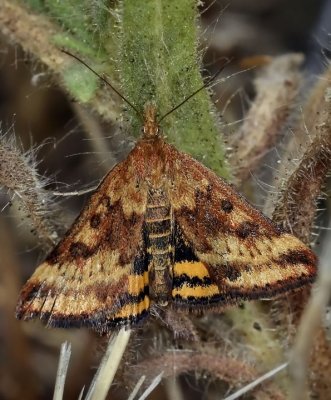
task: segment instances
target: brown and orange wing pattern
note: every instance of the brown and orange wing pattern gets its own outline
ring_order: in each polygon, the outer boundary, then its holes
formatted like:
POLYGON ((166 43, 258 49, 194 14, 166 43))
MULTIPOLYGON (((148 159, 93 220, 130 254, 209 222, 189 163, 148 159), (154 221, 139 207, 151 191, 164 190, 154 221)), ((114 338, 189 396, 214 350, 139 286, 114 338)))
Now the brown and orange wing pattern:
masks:
POLYGON ((173 171, 173 186, 175 190, 170 191, 176 226, 174 276, 172 296, 175 303, 189 307, 224 305, 247 299, 268 298, 282 292, 300 287, 315 279, 317 260, 313 252, 294 236, 279 229, 268 219, 255 209, 230 186, 212 172, 186 154, 179 153, 172 147, 173 171))
POLYGON ((111 326, 137 322, 147 314, 149 309, 147 259, 143 236, 143 225, 147 195, 145 190, 137 190, 134 176, 135 172, 130 162, 124 161, 110 172, 64 238, 37 269, 22 289, 17 310, 17 317, 23 319, 39 318, 50 326, 61 327, 75 327, 86 326, 100 332, 107 332, 111 326))

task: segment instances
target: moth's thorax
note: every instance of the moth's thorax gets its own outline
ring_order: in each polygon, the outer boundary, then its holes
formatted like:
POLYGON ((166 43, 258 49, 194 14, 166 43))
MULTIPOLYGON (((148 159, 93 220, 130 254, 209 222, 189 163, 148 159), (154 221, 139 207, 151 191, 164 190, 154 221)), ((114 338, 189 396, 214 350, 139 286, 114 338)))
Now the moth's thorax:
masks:
POLYGON ((168 187, 173 175, 173 165, 170 145, 165 142, 161 136, 154 136, 156 137, 146 139, 145 137, 141 138, 134 150, 131 157, 132 167, 136 175, 140 182, 144 182, 148 188, 155 189, 155 190, 168 187))
POLYGON ((150 139, 158 136, 159 134, 159 126, 156 119, 156 108, 153 104, 149 104, 145 106, 144 115, 144 123, 143 130, 144 136, 142 136, 146 139, 150 139))

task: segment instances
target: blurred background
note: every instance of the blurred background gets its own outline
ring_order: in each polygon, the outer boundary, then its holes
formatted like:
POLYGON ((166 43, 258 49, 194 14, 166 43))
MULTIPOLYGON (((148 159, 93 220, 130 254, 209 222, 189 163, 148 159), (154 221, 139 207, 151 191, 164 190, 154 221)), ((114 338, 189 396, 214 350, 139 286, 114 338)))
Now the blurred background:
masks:
MULTIPOLYGON (((133 139, 119 129, 116 120, 112 123, 102 121, 69 98, 43 68, 17 45, 12 45, 4 33, 0 38, 0 112, 1 134, 7 146, 16 147, 26 155, 26 162, 36 166, 37 172, 46 179, 44 188, 50 191, 59 190, 66 192, 95 186, 108 170, 125 156, 134 143, 133 139)), ((52 397, 60 346, 63 341, 68 340, 73 344, 72 356, 65 391, 65 399, 77 399, 81 388, 90 382, 104 349, 105 340, 85 330, 46 330, 37 322, 18 322, 13 316, 20 287, 47 253, 48 247, 39 243, 28 217, 13 192, 4 187, 0 193, 0 399, 48 399, 52 397)), ((331 2, 327 0, 241 0, 219 1, 205 1, 201 8, 201 41, 204 55, 203 60, 206 69, 212 72, 220 58, 225 57, 237 60, 223 72, 224 76, 245 69, 245 61, 255 56, 263 62, 263 57, 280 55, 291 52, 303 53, 306 57, 303 66, 306 75, 313 81, 325 68, 330 49, 331 15, 331 2)), ((255 96, 253 81, 255 72, 250 70, 232 77, 223 84, 215 86, 213 97, 219 110, 227 137, 236 131, 255 96)), ((89 197, 85 196, 58 197, 48 200, 46 212, 56 216, 56 226, 60 236, 67 229, 89 197)), ((187 399, 208 399, 217 398, 219 387, 207 375, 184 374, 178 381, 187 399)), ((142 330, 137 333, 138 338, 129 350, 128 360, 153 347, 153 338, 142 330)), ((136 383, 128 381, 127 371, 122 371, 124 385, 115 385, 109 398, 116 399, 126 398, 126 386, 131 387, 136 383)), ((173 399, 169 385, 161 385, 150 395, 151 399, 173 399)), ((253 179, 261 179, 264 173, 257 172, 253 179)), ((252 198, 258 204, 260 199, 252 198)))

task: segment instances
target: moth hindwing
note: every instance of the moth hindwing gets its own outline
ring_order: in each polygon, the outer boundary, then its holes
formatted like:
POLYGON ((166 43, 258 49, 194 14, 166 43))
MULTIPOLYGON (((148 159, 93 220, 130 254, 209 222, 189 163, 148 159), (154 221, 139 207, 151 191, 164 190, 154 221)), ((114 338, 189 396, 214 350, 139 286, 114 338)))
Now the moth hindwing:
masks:
POLYGON ((179 151, 164 140, 160 134, 154 106, 148 106, 145 111, 144 134, 126 159, 110 171, 67 234, 35 272, 23 287, 17 308, 17 317, 22 319, 39 318, 52 327, 88 327, 102 333, 108 332, 114 326, 137 323, 147 316, 153 302, 164 308, 169 304, 192 311, 219 307, 250 299, 267 298, 312 282, 316 274, 317 257, 296 237, 277 228, 273 223, 254 208, 226 182, 188 155, 179 151))

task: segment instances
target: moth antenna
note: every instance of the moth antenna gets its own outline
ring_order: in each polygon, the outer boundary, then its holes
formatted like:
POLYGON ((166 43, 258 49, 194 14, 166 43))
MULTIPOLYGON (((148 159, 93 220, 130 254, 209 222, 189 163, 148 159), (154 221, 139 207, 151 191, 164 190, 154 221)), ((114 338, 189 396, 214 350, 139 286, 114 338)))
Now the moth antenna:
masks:
POLYGON ((162 116, 158 122, 159 123, 164 119, 170 114, 172 113, 193 97, 202 90, 210 85, 215 79, 224 69, 232 60, 227 58, 224 64, 219 68, 215 74, 208 78, 204 84, 187 97, 180 103, 165 114, 162 116))
POLYGON ((78 61, 82 64, 101 80, 105 83, 123 100, 134 110, 142 121, 144 120, 143 116, 139 110, 124 96, 110 83, 101 75, 99 74, 94 70, 85 62, 77 56, 64 49, 61 49, 61 53, 62 52, 70 56, 78 61))

